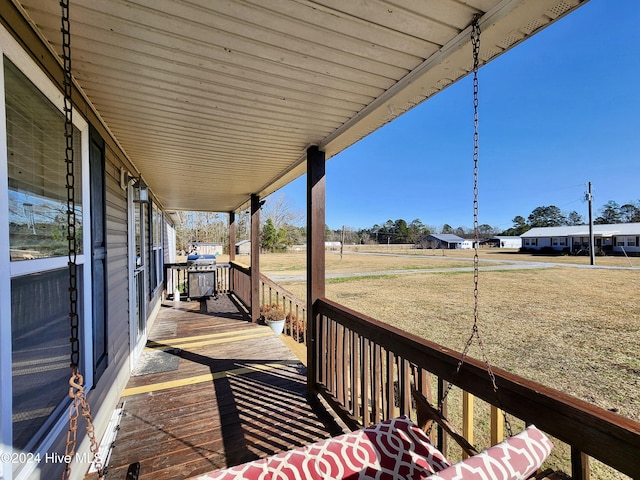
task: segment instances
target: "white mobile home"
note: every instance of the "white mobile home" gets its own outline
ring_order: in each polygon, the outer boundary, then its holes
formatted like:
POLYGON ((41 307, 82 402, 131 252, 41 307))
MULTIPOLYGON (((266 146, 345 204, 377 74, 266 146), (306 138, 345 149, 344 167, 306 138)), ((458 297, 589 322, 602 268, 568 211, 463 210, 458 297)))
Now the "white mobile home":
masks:
POLYGON ((490 239, 486 240, 483 244, 498 248, 517 249, 521 248, 522 244, 521 236, 495 236, 490 239))
MULTIPOLYGON (((589 250, 589 225, 574 226, 544 227, 533 228, 521 235, 522 243, 522 248, 532 250, 548 249, 576 253, 589 250)), ((640 223, 628 223, 623 224, 593 225, 593 231, 595 248, 605 253, 640 253, 640 223)))

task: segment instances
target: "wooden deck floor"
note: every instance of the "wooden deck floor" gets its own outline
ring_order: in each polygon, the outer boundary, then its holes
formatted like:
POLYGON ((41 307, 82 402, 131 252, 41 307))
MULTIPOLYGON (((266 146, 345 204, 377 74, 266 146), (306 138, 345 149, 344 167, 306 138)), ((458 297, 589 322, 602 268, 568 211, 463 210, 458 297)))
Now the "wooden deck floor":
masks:
POLYGON ((124 414, 109 463, 108 476, 110 480, 125 479, 128 465, 134 462, 141 463, 141 479, 180 479, 256 459, 342 433, 344 429, 322 406, 305 398, 306 369, 278 338, 274 337, 269 328, 252 324, 226 295, 218 299, 205 302, 165 302, 150 334, 147 347, 123 395, 124 414))

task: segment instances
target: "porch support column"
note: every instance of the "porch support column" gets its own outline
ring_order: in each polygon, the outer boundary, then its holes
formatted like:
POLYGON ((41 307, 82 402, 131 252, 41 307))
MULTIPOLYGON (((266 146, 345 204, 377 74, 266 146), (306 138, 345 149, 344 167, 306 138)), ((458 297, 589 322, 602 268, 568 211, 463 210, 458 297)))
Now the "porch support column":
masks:
POLYGON ((314 309, 314 304, 317 299, 325 296, 325 192, 326 188, 325 173, 325 152, 319 150, 317 146, 311 146, 307 151, 307 333, 307 387, 310 394, 316 393, 317 373, 317 357, 316 334, 317 326, 316 313, 314 309))
POLYGON ((236 232, 236 221, 234 212, 229 212, 229 260, 230 262, 235 260, 235 254, 236 232))
POLYGON ((258 195, 252 194, 251 197, 251 257, 250 261, 251 283, 251 310, 250 314, 253 323, 257 323, 260 313, 259 283, 260 279, 259 259, 260 241, 260 211, 261 203, 258 195))
MULTIPOLYGON (((229 263, 235 261, 235 256, 236 250, 235 246, 236 240, 236 223, 235 212, 231 211, 229 214, 229 263)), ((229 293, 235 293, 234 276, 234 271, 231 266, 227 269, 228 275, 228 285, 229 293)))

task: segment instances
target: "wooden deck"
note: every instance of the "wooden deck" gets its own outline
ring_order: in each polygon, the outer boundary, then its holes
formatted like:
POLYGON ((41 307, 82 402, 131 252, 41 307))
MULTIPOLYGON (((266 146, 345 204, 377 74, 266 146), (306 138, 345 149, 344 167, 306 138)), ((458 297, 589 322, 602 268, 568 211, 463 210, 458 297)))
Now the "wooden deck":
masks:
POLYGON ((138 461, 141 465, 140 479, 180 479, 256 459, 342 433, 344 427, 318 403, 306 399, 306 370, 281 340, 273 336, 269 328, 250 323, 246 315, 225 295, 218 299, 199 302, 165 302, 149 336, 149 341, 140 361, 123 394, 124 414, 108 466, 109 480, 125 479, 128 465, 138 461))

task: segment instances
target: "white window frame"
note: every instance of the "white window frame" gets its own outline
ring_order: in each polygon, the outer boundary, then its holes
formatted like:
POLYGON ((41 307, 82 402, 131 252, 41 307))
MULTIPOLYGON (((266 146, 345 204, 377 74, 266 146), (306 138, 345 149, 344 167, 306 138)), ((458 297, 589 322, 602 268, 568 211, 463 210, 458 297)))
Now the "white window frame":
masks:
MULTIPOLYGON (((12 382, 11 279, 24 275, 67 267, 67 257, 57 257, 10 262, 10 239, 8 228, 3 228, 0 237, 0 271, 9 272, 9 275, 0 275, 0 449, 6 451, 4 446, 12 445, 13 439, 12 412, 12 382)), ((6 133, 0 134, 0 215, 0 222, 8 226, 9 215, 8 188, 8 170, 4 70, 4 57, 8 58, 37 88, 55 107, 64 112, 64 96, 4 27, 0 25, 0 90, 2 97, 0 104, 0 131, 6 133)), ((77 255, 77 263, 82 272, 83 283, 78 287, 82 290, 83 308, 84 315, 79 318, 83 321, 80 331, 84 332, 81 345, 81 364, 92 365, 92 325, 90 312, 92 311, 91 280, 91 235, 89 169, 89 133, 88 124, 75 108, 73 114, 73 124, 81 133, 81 152, 80 159, 82 163, 82 222, 83 226, 82 253, 77 255)), ((60 434, 68 422, 66 412, 55 420, 47 436, 42 439, 33 452, 43 455, 51 449, 53 442, 60 434)), ((7 480, 29 478, 38 466, 33 462, 14 470, 15 465, 8 463, 0 463, 0 477, 7 480)), ((88 391, 93 383, 93 372, 91 367, 84 372, 85 387, 88 391)))

